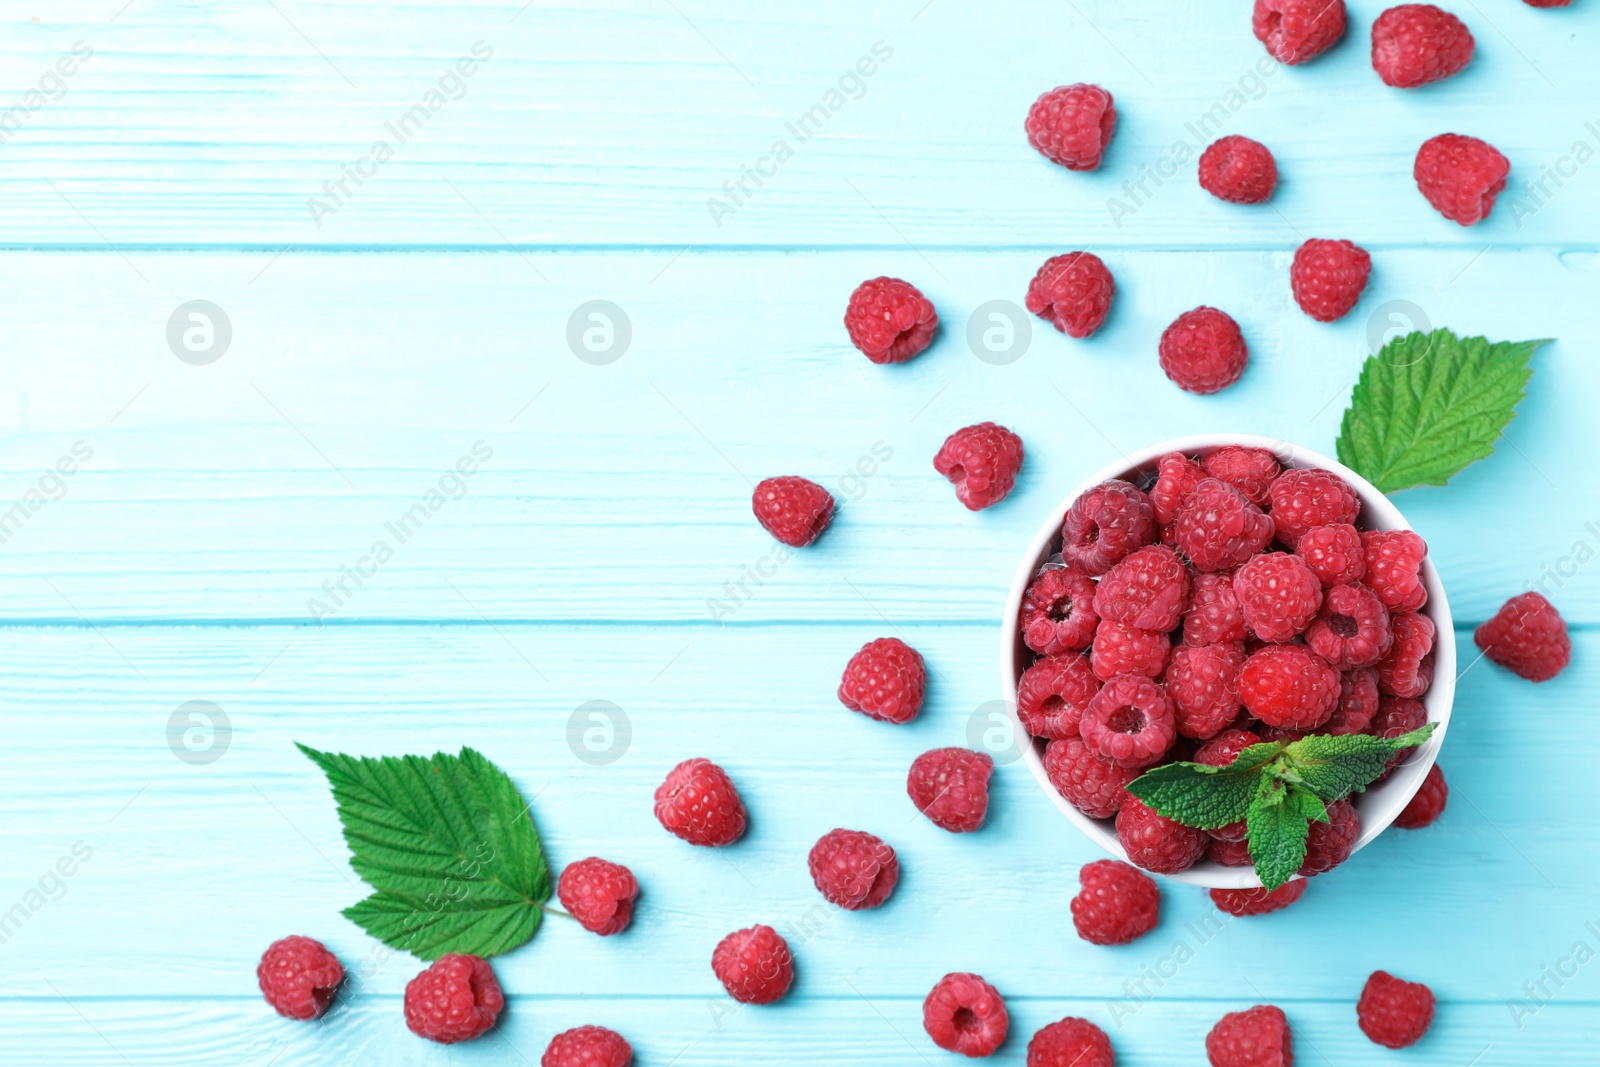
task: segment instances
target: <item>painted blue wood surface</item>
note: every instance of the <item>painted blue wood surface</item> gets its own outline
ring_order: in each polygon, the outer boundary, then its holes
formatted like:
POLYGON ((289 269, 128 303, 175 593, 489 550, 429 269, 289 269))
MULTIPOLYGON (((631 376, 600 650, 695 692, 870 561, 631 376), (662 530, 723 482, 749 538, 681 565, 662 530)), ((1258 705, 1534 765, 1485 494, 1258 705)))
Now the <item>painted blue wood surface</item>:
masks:
POLYGON ((1203 1063, 1203 1034, 1222 1012, 1268 1000, 1289 1011, 1303 1064, 1588 1064, 1600 1035, 1600 985, 1574 949, 1600 950, 1600 859, 1592 846, 1600 617, 1596 321, 1600 188, 1575 143, 1597 147, 1594 4, 1541 12, 1510 1, 1459 5, 1480 46, 1467 73, 1414 94, 1384 90, 1366 65, 1364 31, 1382 4, 1352 3, 1350 38, 1316 64, 1261 75, 1246 5, 1114 4, 812 4, 802 14, 715 3, 207 3, 74 1, 11 17, 0 68, 18 100, 82 40, 93 51, 1 147, 0 513, 34 489, 47 501, 0 544, 0 718, 11 757, 0 793, 1 914, 79 842, 91 852, 0 945, 0 1061, 8 1064, 533 1063, 554 1031, 588 1021, 617 1027, 652 1065, 955 1062, 920 1033, 919 1000, 946 970, 979 970, 1009 998, 1014 1034, 995 1061, 1020 1065, 1032 1030, 1069 1012, 1105 1026, 1123 1064, 1203 1063), (1430 543, 1451 594, 1464 673, 1444 754, 1452 806, 1435 828, 1387 834, 1282 915, 1222 922, 1201 891, 1171 885, 1157 932, 1121 950, 1084 945, 1066 917, 1078 864, 1097 857, 1001 750, 990 825, 974 836, 943 835, 916 816, 902 790, 906 765, 926 747, 982 742, 997 691, 999 609, 1018 555, 1040 518, 1083 477, 1124 450, 1185 432, 1240 430, 1328 451, 1360 362, 1387 327, 1426 323, 1503 339, 1546 337, 1528 398, 1497 453, 1447 486, 1397 498, 1430 543), (291 741, 374 754, 479 746, 518 780, 557 865, 595 852, 631 865, 645 888, 634 928, 604 941, 557 920, 496 965, 512 1004, 497 1037, 445 1051, 404 1031, 398 999, 416 961, 388 953, 336 913, 359 895, 325 786, 291 741), (1005 366, 975 358, 967 321, 990 300, 1018 302, 1044 256, 1092 246, 1118 275, 1118 304, 1100 336, 1076 343, 1035 322, 1026 352, 1005 366), (1235 87, 1246 97, 1226 126, 1272 145, 1285 178, 1271 208, 1251 212, 1212 202, 1185 172, 1115 220, 1108 201, 1235 87), (1407 178, 1416 143, 1447 128, 1486 136, 1512 157, 1514 186, 1487 225, 1465 231, 1435 216, 1407 178), (653 823, 648 797, 668 766, 700 753, 730 768, 753 811, 750 837, 721 854, 688 849, 653 823), (910 365, 874 368, 849 348, 838 319, 850 288, 879 272, 914 278, 941 310, 940 339, 910 365), (1529 584, 1545 588, 1575 628, 1573 669, 1537 688, 1475 658, 1469 629, 1529 584), (1029 100, 1073 79, 1112 87, 1123 119, 1104 170, 1072 176, 1039 160, 1019 132, 1029 100), (1239 318, 1254 359, 1241 385, 1210 399, 1184 396, 1159 376, 1154 339, 1176 313, 1206 301, 1239 318), (310 1027, 276 1019, 255 993, 253 967, 266 941, 293 931, 325 939, 356 976, 338 1012, 310 1027), (849 652, 885 632, 905 635, 935 674, 923 716, 898 730, 844 712, 832 692, 849 652), (847 915, 822 906, 804 871, 805 849, 835 824, 877 831, 901 852, 904 882, 882 911, 847 915), (989 513, 967 514, 928 462, 947 432, 986 417, 1017 428, 1029 457, 1014 495, 989 513), (733 1011, 706 965, 720 935, 758 920, 793 929, 801 979, 780 1006, 733 1011), (1346 321, 1313 324, 1288 299, 1287 261, 1307 235, 1354 237, 1375 252, 1372 288, 1346 321), (751 480, 792 471, 835 488, 841 516, 820 544, 770 570, 773 544, 747 514, 751 480), (768 183, 717 225, 706 205, 881 40, 893 54, 768 183), (1376 967, 1432 984, 1442 1008, 1425 1043, 1398 1055, 1372 1046, 1354 1026, 1354 997, 1376 967), (494 50, 416 135, 316 226, 307 205, 480 39, 494 50), (493 452, 470 482, 329 616, 325 590, 479 441, 493 452), (173 309, 196 298, 225 309, 233 340, 215 364, 179 362, 164 337, 173 309), (598 367, 568 349, 569 317, 594 298, 625 309, 633 341, 618 361, 598 367), (574 714, 592 700, 623 709, 632 741, 613 764, 584 763, 569 744, 574 714), (214 763, 176 759, 168 722, 191 699, 223 707, 232 735, 214 763), (45 474, 78 450, 73 475, 45 474))

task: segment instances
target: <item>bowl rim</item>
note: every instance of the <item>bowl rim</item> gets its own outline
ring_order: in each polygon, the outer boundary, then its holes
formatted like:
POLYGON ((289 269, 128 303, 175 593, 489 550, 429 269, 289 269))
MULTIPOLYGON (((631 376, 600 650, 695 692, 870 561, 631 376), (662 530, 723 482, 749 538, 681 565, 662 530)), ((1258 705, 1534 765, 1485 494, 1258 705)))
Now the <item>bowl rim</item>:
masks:
MULTIPOLYGON (((1363 525, 1378 530, 1413 529, 1399 508, 1367 480, 1332 457, 1289 441, 1255 434, 1211 433, 1189 435, 1162 441, 1123 455, 1083 481, 1053 510, 1031 540, 1014 577, 1002 618, 1001 677, 1007 710, 1020 756, 1047 797, 1083 834, 1117 859, 1127 861, 1110 820, 1094 820, 1066 800, 1050 783, 1036 739, 1027 733, 1018 715, 1015 696, 1025 658, 1035 655, 1021 643, 1019 615, 1024 592, 1041 566, 1053 555, 1065 513, 1081 494, 1110 479, 1123 478, 1152 468, 1158 458, 1172 452, 1203 456, 1230 444, 1273 451, 1284 468, 1321 467, 1340 475, 1355 489, 1361 500, 1363 525)), ((1430 555, 1423 560, 1422 577, 1429 596, 1423 611, 1435 624, 1435 673, 1432 687, 1422 699, 1430 722, 1439 724, 1430 739, 1416 749, 1385 781, 1352 798, 1362 815, 1360 832, 1352 856, 1386 830, 1418 790, 1435 762, 1448 728, 1455 693, 1457 659, 1453 620, 1441 579, 1430 555)), ((1186 871, 1164 876, 1180 882, 1210 888, 1257 888, 1262 885, 1251 867, 1225 867, 1205 858, 1186 871)))

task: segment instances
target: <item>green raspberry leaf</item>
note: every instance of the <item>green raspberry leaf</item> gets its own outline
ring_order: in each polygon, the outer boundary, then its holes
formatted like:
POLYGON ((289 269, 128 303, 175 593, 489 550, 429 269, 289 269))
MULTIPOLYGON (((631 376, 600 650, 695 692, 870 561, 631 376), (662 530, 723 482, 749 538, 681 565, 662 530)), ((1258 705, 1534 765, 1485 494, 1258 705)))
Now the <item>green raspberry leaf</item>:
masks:
POLYGON ((1243 819, 1257 791, 1263 765, 1282 751, 1282 743, 1254 745, 1240 754, 1232 764, 1222 767, 1185 762, 1166 764, 1147 772, 1128 786, 1128 791, 1162 815, 1194 828, 1215 829, 1243 819))
POLYGON ((1534 350, 1547 340, 1490 343, 1483 337, 1460 338, 1445 328, 1426 333, 1416 332, 1393 340, 1365 363, 1342 420, 1336 456, 1386 494, 1421 485, 1442 485, 1472 462, 1488 457, 1513 416, 1532 372, 1530 362, 1534 350))
POLYGON ((490 958, 526 943, 537 930, 552 889, 550 875, 528 807, 507 775, 475 750, 463 747, 459 755, 362 758, 297 746, 327 774, 355 870, 377 892, 343 911, 345 916, 391 947, 410 951, 425 961, 456 951, 490 958))
POLYGON ((1392 754, 1421 744, 1431 736, 1437 724, 1429 723, 1420 729, 1393 739, 1385 739, 1362 734, 1338 735, 1309 735, 1289 744, 1285 750, 1284 778, 1299 784, 1325 802, 1331 803, 1366 788, 1385 768, 1392 754))
POLYGON ((1256 797, 1249 805, 1246 818, 1248 847, 1258 876, 1268 890, 1276 889, 1290 879, 1304 862, 1309 824, 1305 801, 1299 798, 1291 800, 1292 791, 1284 782, 1271 775, 1262 775, 1256 797))

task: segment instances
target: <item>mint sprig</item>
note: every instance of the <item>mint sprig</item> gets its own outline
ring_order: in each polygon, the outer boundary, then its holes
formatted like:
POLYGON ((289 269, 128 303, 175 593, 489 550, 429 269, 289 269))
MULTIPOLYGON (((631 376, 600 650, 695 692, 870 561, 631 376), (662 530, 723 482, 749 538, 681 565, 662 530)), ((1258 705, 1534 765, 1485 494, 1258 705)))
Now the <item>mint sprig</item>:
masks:
POLYGON ((1248 844, 1258 877, 1269 891, 1286 883, 1303 864, 1311 821, 1328 822, 1327 806, 1361 790, 1381 774, 1392 754, 1420 745, 1432 735, 1436 724, 1430 723, 1417 730, 1392 739, 1361 735, 1310 735, 1293 742, 1273 742, 1249 746, 1224 768, 1185 762, 1160 765, 1129 784, 1128 791, 1167 818, 1198 829, 1215 829, 1243 820, 1246 824, 1248 844))

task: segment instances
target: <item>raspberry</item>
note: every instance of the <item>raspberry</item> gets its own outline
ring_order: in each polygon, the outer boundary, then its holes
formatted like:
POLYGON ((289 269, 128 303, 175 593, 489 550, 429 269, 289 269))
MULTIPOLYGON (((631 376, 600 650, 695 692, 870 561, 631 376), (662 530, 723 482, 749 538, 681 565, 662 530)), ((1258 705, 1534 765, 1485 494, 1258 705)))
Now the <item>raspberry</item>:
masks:
POLYGON ((266 1001, 283 1017, 299 1020, 317 1019, 327 1011, 344 976, 344 970, 337 958, 315 939, 292 934, 272 943, 264 953, 257 967, 258 983, 266 1001))
POLYGON ((475 955, 449 953, 441 956, 408 983, 404 993, 404 1014, 407 1027, 416 1035, 441 1044, 452 1044, 477 1038, 492 1028, 506 1002, 490 963, 475 955))
POLYGON ((1101 686, 1084 656, 1072 654, 1041 659, 1025 670, 1018 682, 1017 701, 1018 716, 1029 735, 1049 739, 1061 739, 1079 736, 1079 724, 1084 711, 1101 686))
POLYGON ((779 541, 792 547, 804 547, 815 541, 831 522, 835 504, 833 497, 821 486, 806 479, 794 476, 765 478, 756 488, 753 495, 753 511, 761 525, 779 541))
POLYGON ((732 781, 722 768, 702 757, 678 763, 655 793, 655 815, 664 828, 693 845, 720 846, 732 843, 744 834, 747 823, 747 812, 732 781))
POLYGON ((874 364, 899 363, 911 359, 928 347, 938 326, 938 317, 933 305, 914 285, 896 278, 878 277, 862 283, 851 293, 844 320, 851 342, 874 364))
POLYGON ((783 997, 792 983, 794 976, 794 960, 785 939, 769 926, 757 925, 727 935, 716 947, 712 957, 712 969, 731 997, 741 1003, 759 1005, 769 1004, 783 997))
POLYGON ((1352 853, 1361 828, 1358 813, 1351 802, 1346 799, 1327 805, 1329 822, 1311 821, 1306 843, 1306 855, 1298 873, 1307 877, 1326 872, 1344 862, 1352 853))
MULTIPOLYGON (((1247 748, 1262 741, 1261 737, 1249 730, 1232 728, 1222 731, 1199 748, 1193 756, 1193 762, 1213 766, 1228 766, 1247 748)), ((1243 841, 1247 835, 1247 825, 1243 819, 1208 831, 1212 837, 1226 841, 1243 841)))
POLYGON ((1098 330, 1107 316, 1115 289, 1114 278, 1100 258, 1090 252, 1073 252, 1049 258, 1040 268, 1029 285, 1025 301, 1027 310, 1051 323, 1061 332, 1078 339, 1086 338, 1098 330))
POLYGON ((1128 864, 1112 860, 1100 860, 1085 865, 1079 872, 1081 891, 1069 902, 1074 925, 1081 940, 1100 945, 1119 945, 1129 943, 1153 929, 1159 920, 1160 891, 1150 877, 1128 864))
POLYGON ((991 1055, 1004 1042, 1010 1020, 1003 1000, 995 988, 978 975, 969 973, 950 973, 941 978, 925 998, 923 1009, 923 1027, 938 1047, 973 1058, 991 1055))
MULTIPOLYGON (((1381 738, 1392 739, 1421 728, 1428 721, 1425 706, 1417 699, 1385 695, 1380 698, 1378 709, 1369 727, 1370 733, 1381 738)), ((1414 754, 1416 749, 1398 751, 1390 756, 1380 781, 1414 754)))
POLYGON ((1275 1006, 1259 1005, 1245 1011, 1226 1014, 1208 1033, 1205 1044, 1211 1067, 1292 1067, 1294 1061, 1290 1026, 1283 1012, 1275 1006))
POLYGON ((1248 360, 1248 349, 1237 323, 1223 311, 1207 306, 1201 306, 1180 315, 1162 334, 1159 344, 1159 362, 1166 376, 1184 390, 1199 394, 1213 394, 1237 382, 1243 374, 1248 360))
POLYGON ((1125 787, 1143 773, 1141 769, 1120 767, 1090 751, 1078 736, 1051 741, 1046 747, 1043 762, 1048 777, 1061 796, 1090 817, 1100 819, 1110 818, 1117 814, 1126 796, 1125 787))
POLYGON ((1381 970, 1372 973, 1365 984, 1357 1005, 1358 1022, 1362 1032, 1377 1044, 1393 1049, 1408 1047, 1419 1041, 1432 1024, 1437 999, 1428 986, 1399 979, 1381 970))
POLYGON ((1333 322, 1347 314, 1358 303, 1370 277, 1371 257, 1367 251, 1348 240, 1308 239, 1296 251, 1290 270, 1291 287, 1295 301, 1307 315, 1320 322, 1333 322))
POLYGON ((1022 439, 1009 430, 991 422, 983 422, 956 431, 946 439, 933 461, 936 471, 950 480, 961 503, 971 511, 982 510, 1000 502, 1008 495, 1023 464, 1024 453, 1022 439))
POLYGON ((1246 623, 1257 638, 1268 642, 1285 642, 1304 632, 1316 616, 1324 598, 1320 581, 1302 559, 1289 553, 1275 552, 1257 556, 1239 568, 1234 577, 1234 590, 1246 623))
POLYGON ((1343 36, 1346 26, 1346 9, 1344 0, 1256 0, 1252 20, 1254 34, 1272 56, 1285 64, 1296 65, 1306 62, 1328 49, 1343 36))
POLYGON ((1270 486, 1281 473, 1281 467, 1275 455, 1266 449, 1229 445, 1212 452, 1201 461, 1205 474, 1227 483, 1252 503, 1259 507, 1268 503, 1270 486))
POLYGON ((994 766, 992 758, 986 753, 955 747, 927 751, 914 761, 908 775, 907 792, 919 811, 937 826, 950 832, 972 832, 983 826, 988 804, 988 789, 994 766))
POLYGON ((1095 597, 1094 608, 1100 619, 1124 623, 1144 630, 1169 631, 1177 626, 1187 605, 1189 590, 1188 571, 1173 549, 1158 544, 1135 550, 1111 568, 1100 581, 1095 597))
POLYGON ((1335 524, 1354 524, 1362 506, 1356 491, 1333 472, 1318 468, 1304 468, 1287 471, 1273 483, 1270 493, 1271 514, 1277 539, 1292 549, 1297 546, 1300 537, 1313 527, 1335 524))
POLYGON ((1240 566, 1261 551, 1272 540, 1273 520, 1232 487, 1216 478, 1206 478, 1197 484, 1176 518, 1175 546, 1201 572, 1214 572, 1240 566))
POLYGON ((1405 4, 1385 10, 1372 25, 1372 66, 1384 83, 1392 87, 1413 88, 1454 75, 1466 66, 1473 56, 1474 40, 1466 25, 1454 15, 1430 4, 1405 4))
POLYGON ((1310 730, 1328 721, 1337 703, 1341 686, 1340 675, 1313 651, 1302 645, 1272 645, 1248 655, 1240 672, 1239 687, 1241 699, 1252 715, 1267 725, 1294 730, 1310 730))
POLYGON ((1209 894, 1213 902, 1219 909, 1235 916, 1249 916, 1266 914, 1286 908, 1300 899, 1308 882, 1304 879, 1294 879, 1270 891, 1263 888, 1229 889, 1212 889, 1209 894))
POLYGON ((585 929, 603 936, 619 933, 629 925, 639 889, 636 878, 627 867, 591 857, 570 864, 562 871, 558 883, 558 895, 562 904, 585 929))
POLYGON ((1421 576, 1421 565, 1427 554, 1427 545, 1419 535, 1409 530, 1364 531, 1360 535, 1366 571, 1365 584, 1373 590, 1392 613, 1415 612, 1427 602, 1427 592, 1421 576))
POLYGON ((1146 677, 1126 674, 1112 677, 1090 701, 1079 724, 1080 736, 1091 751, 1123 767, 1146 767, 1158 761, 1171 746, 1176 734, 1173 705, 1165 690, 1146 677))
POLYGON ((1351 523, 1338 523, 1313 527, 1302 534, 1295 548, 1295 554, 1303 559, 1326 588, 1358 581, 1365 575, 1366 567, 1364 552, 1359 532, 1351 523))
POLYGON ((1203 854, 1209 839, 1206 833, 1162 816, 1130 793, 1125 797, 1116 818, 1116 827, 1120 843, 1132 863, 1147 870, 1162 874, 1175 874, 1192 866, 1203 854))
POLYGON ((1020 613, 1022 637, 1027 647, 1043 656, 1082 651, 1090 646, 1098 620, 1093 605, 1097 584, 1076 569, 1068 567, 1053 567, 1038 574, 1025 592, 1020 613))
POLYGON ((1498 194, 1506 187, 1510 163, 1497 149, 1480 139, 1464 135, 1446 133, 1432 138, 1419 148, 1414 164, 1414 178, 1424 198, 1445 217, 1463 226, 1471 226, 1483 220, 1490 214, 1498 194))
POLYGON ((1393 639, 1388 612, 1374 592, 1359 584, 1337 585, 1325 592, 1322 608, 1306 632, 1306 643, 1336 670, 1343 671, 1374 666, 1389 648, 1393 639))
POLYGON ((1151 543, 1155 535, 1155 521, 1153 507, 1148 496, 1131 483, 1114 479, 1085 492, 1074 501, 1063 518, 1063 561, 1091 576, 1101 575, 1135 549, 1151 543))
POLYGON ((1270 197, 1277 184, 1278 176, 1275 161, 1269 149, 1255 140, 1239 135, 1229 135, 1219 139, 1206 148, 1199 158, 1198 169, 1199 183, 1201 187, 1223 201, 1240 204, 1261 203, 1270 197))
POLYGON ((1222 866, 1239 867, 1253 866, 1253 862, 1246 840, 1231 841, 1221 838, 1214 831, 1210 834, 1206 849, 1206 858, 1222 866))
POLYGON ((1553 678, 1569 664, 1571 655, 1571 643, 1564 620, 1555 607, 1538 592, 1529 592, 1509 599, 1493 617, 1475 629, 1474 641, 1489 659, 1530 681, 1541 682, 1553 678))
POLYGON ((628 1067, 632 1062, 632 1048, 620 1034, 600 1026, 582 1026, 558 1034, 552 1039, 540 1062, 542 1067, 628 1067))
POLYGON ((878 837, 864 832, 836 828, 818 840, 809 853, 808 865, 811 876, 819 892, 830 902, 846 910, 856 911, 878 907, 886 901, 897 885, 899 869, 895 851, 878 837))
POLYGON ((1160 457, 1158 461, 1158 478, 1149 491, 1149 495, 1157 522, 1163 525, 1172 523, 1200 480, 1208 476, 1203 466, 1181 453, 1173 452, 1160 457))
POLYGON ((1173 704, 1176 729, 1184 738, 1203 739, 1213 737, 1234 719, 1241 706, 1238 690, 1238 678, 1243 659, 1242 645, 1179 646, 1173 650, 1164 685, 1173 704))
POLYGON ((898 638, 880 638, 866 644, 851 657, 845 669, 837 694, 840 701, 847 707, 880 721, 901 724, 914 720, 922 705, 926 687, 926 669, 921 655, 898 638))
POLYGON ((1569 6, 1573 0, 1523 0, 1524 3, 1535 8, 1549 8, 1569 6))
POLYGON ((1144 630, 1114 622, 1102 622, 1097 629, 1090 653, 1090 663, 1094 674, 1104 682, 1120 675, 1139 675, 1149 678, 1158 677, 1166 667, 1170 648, 1170 639, 1165 632, 1144 630))
POLYGON ((1115 1055, 1107 1035, 1098 1026, 1081 1018, 1067 1017, 1042 1028, 1034 1034, 1027 1048, 1026 1067, 1115 1067, 1115 1055))
POLYGON ((1025 125, 1029 143, 1048 159, 1073 171, 1088 171, 1098 168, 1115 128, 1116 116, 1112 94, 1097 86, 1079 83, 1054 89, 1041 95, 1030 108, 1025 125))
POLYGON ((1190 605, 1183 620, 1183 643, 1192 646, 1241 642, 1250 636, 1233 590, 1232 575, 1227 573, 1200 573, 1193 578, 1190 605))
POLYGON ((1376 666, 1380 691, 1395 696, 1413 698, 1422 696, 1431 686, 1433 675, 1432 654, 1436 627, 1427 616, 1414 613, 1403 613, 1392 618, 1393 642, 1388 652, 1376 666))
POLYGON ((1425 828, 1437 820, 1445 809, 1448 797, 1448 787, 1441 769, 1436 762, 1429 770, 1420 788, 1400 814, 1395 819, 1393 825, 1410 830, 1425 828))
POLYGON ((1321 728, 1321 732, 1336 735, 1362 733, 1366 732, 1379 706, 1379 694, 1376 669, 1366 668, 1342 672, 1339 699, 1333 714, 1321 728))

